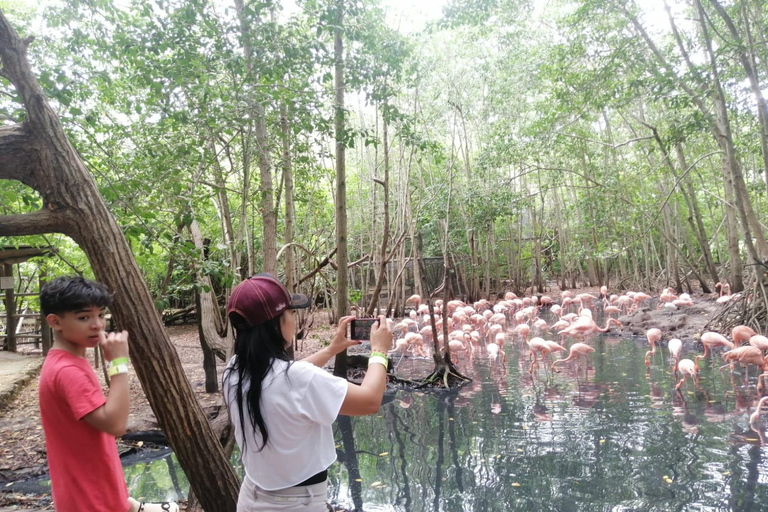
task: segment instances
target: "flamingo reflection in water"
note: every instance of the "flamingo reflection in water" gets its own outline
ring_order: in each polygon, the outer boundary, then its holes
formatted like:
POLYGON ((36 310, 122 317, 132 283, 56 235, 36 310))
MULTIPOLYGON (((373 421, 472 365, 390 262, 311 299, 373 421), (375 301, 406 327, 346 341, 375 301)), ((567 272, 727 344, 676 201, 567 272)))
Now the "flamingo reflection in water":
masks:
POLYGON ((759 435, 762 444, 766 444, 765 432, 765 428, 760 422, 760 417, 763 410, 764 405, 768 402, 768 397, 762 397, 759 401, 754 412, 750 416, 749 424, 751 429, 759 435))

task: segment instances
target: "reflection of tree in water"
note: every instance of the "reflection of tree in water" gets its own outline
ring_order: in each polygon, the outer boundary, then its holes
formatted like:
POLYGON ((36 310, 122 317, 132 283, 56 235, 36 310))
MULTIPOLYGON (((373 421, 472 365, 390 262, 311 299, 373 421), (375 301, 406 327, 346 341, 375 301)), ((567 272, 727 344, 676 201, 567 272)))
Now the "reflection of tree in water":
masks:
MULTIPOLYGON (((395 442, 398 448, 399 462, 399 471, 402 478, 402 485, 398 485, 397 494, 393 504, 396 506, 402 506, 406 512, 411 510, 411 501, 410 482, 407 469, 406 445, 403 439, 403 435, 401 432, 401 427, 405 430, 409 429, 398 413, 395 407, 390 407, 387 411, 387 417, 390 426, 389 431, 394 436, 395 442)), ((409 394, 410 403, 412 403, 412 398, 409 394)))
POLYGON ((438 437, 437 442, 437 456, 435 466, 434 501, 433 499, 434 510, 440 510, 440 502, 444 453, 443 447, 444 441, 444 425, 445 403, 443 400, 437 400, 438 437))
POLYGON ((348 471, 349 479, 348 483, 352 499, 355 512, 363 510, 362 489, 362 480, 360 474, 354 437, 354 431, 350 416, 339 416, 336 423, 341 434, 342 448, 337 450, 338 460, 344 464, 348 471))
MULTIPOLYGON (((460 494, 464 492, 462 473, 462 465, 459 460, 458 449, 456 438, 456 421, 449 421, 449 443, 450 443, 452 459, 456 474, 456 486, 460 494)), ((456 412, 453 399, 450 399, 448 406, 448 413, 450 418, 456 418, 456 412)))
POLYGON ((174 458, 170 455, 165 458, 169 473, 176 495, 181 498, 184 494, 180 486, 178 479, 177 470, 174 463, 172 459, 174 458))

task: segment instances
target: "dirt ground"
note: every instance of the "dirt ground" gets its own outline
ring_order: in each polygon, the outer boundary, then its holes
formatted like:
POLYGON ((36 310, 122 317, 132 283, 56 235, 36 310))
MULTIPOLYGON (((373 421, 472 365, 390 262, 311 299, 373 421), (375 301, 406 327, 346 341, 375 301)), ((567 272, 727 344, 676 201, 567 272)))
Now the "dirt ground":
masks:
MULTIPOLYGON (((45 448, 37 400, 37 379, 33 379, 4 410, 0 410, 0 498, 0 507, 6 506, 21 509, 52 509, 49 496, 32 496, 2 491, 11 483, 45 474, 47 470, 45 448)), ((664 340, 677 336, 685 343, 694 343, 703 331, 704 327, 718 308, 713 296, 693 296, 696 305, 673 312, 655 308, 649 300, 649 307, 641 308, 631 316, 621 318, 623 331, 642 335, 649 327, 658 327, 665 332, 664 340)), ((204 391, 204 373, 202 367, 202 354, 195 325, 169 326, 168 331, 191 385, 204 409, 216 406, 220 399, 219 393, 209 394, 204 391)), ((135 374, 130 374, 131 395, 131 408, 127 432, 140 432, 158 429, 158 424, 135 374)), ((298 341, 297 359, 312 353, 323 346, 332 333, 326 314, 320 314, 316 318, 311 332, 307 339, 298 341)), ((134 446, 134 442, 118 440, 119 450, 126 450, 134 446)), ((548 294, 559 302, 559 292, 548 294)), ((587 289, 583 290, 598 295, 598 289, 587 289)), ((225 364, 219 361, 219 376, 225 364)), ((103 374, 98 370, 99 375, 103 382, 103 374)))

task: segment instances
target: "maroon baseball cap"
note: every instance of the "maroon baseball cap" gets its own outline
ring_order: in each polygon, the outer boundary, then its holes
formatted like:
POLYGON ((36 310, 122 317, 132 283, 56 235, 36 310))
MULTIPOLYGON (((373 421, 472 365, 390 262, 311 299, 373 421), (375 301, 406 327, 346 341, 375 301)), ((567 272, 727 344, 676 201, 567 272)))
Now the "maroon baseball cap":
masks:
POLYGON ((287 309, 294 309, 307 308, 311 305, 309 297, 303 294, 291 294, 284 285, 273 276, 267 273, 261 273, 242 282, 234 288, 227 304, 227 314, 237 313, 251 328, 279 316, 287 309))

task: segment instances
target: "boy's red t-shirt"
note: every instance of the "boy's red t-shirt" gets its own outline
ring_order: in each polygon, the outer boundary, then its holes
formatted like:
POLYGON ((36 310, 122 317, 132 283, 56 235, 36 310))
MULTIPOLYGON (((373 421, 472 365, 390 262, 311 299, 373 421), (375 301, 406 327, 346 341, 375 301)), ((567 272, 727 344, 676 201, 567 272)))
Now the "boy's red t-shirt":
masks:
POLYGON ((41 372, 39 390, 40 413, 44 430, 54 505, 57 512, 124 512, 130 509, 124 476, 114 436, 93 428, 81 418, 107 403, 99 382, 87 360, 62 350, 51 350, 46 357, 41 372))

